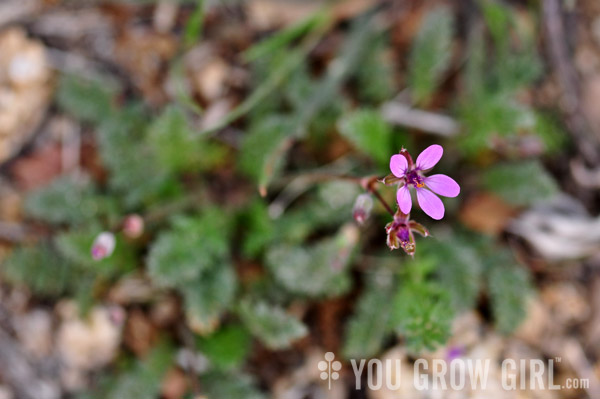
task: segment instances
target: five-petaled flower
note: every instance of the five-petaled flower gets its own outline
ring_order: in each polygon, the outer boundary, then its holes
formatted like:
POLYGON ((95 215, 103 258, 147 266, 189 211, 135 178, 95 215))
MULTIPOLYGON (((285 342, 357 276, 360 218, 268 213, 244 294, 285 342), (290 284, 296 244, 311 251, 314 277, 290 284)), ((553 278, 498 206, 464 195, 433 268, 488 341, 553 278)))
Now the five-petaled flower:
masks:
POLYGON ((443 153, 443 148, 439 145, 431 145, 419 154, 415 164, 405 148, 398 154, 393 155, 390 160, 390 169, 392 173, 401 184, 397 192, 397 200, 400 210, 405 214, 409 214, 412 207, 412 202, 410 188, 416 189, 418 203, 422 210, 428 215, 434 219, 439 220, 443 218, 445 210, 442 202, 436 194, 447 197, 456 197, 460 192, 460 187, 457 182, 448 176, 441 174, 437 174, 425 177, 424 173, 435 166, 441 158, 443 153))

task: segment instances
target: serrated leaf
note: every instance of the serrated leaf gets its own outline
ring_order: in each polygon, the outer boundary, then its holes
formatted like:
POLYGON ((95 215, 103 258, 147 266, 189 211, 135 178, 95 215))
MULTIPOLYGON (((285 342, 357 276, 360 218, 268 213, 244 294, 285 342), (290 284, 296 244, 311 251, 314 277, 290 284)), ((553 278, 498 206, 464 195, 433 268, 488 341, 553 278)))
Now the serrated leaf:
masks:
POLYGON ((284 244, 272 247, 266 255, 266 264, 278 283, 291 293, 313 297, 331 297, 340 295, 348 290, 351 285, 350 277, 345 269, 350 259, 350 253, 353 248, 348 248, 345 243, 332 238, 311 246, 293 246, 284 244))
POLYGON ((240 219, 240 223, 244 228, 244 235, 242 247, 242 252, 246 257, 253 258, 257 256, 264 249, 267 244, 275 238, 275 224, 269 215, 267 207, 263 200, 256 198, 242 213, 240 219))
POLYGON ((446 342, 451 332, 451 324, 454 314, 453 308, 449 303, 449 294, 440 286, 432 282, 404 282, 395 296, 392 303, 392 314, 391 323, 398 334, 405 338, 407 347, 411 350, 416 352, 426 349, 431 350, 446 342))
POLYGON ((158 160, 163 167, 172 172, 207 170, 217 165, 223 161, 225 154, 225 148, 204 138, 198 137, 190 127, 187 119, 180 107, 170 106, 165 109, 161 115, 150 124, 147 134, 149 142, 156 155, 158 160))
POLYGON ((355 311, 348 323, 344 342, 343 351, 345 358, 368 358, 372 357, 378 353, 382 347, 385 336, 388 332, 388 328, 391 310, 389 305, 393 298, 393 290, 395 287, 395 279, 380 275, 376 272, 367 282, 366 288, 358 300, 355 311))
POLYGON ((508 163, 497 165, 483 172, 483 184, 485 188, 497 194, 510 204, 525 206, 550 198, 558 193, 558 188, 553 178, 549 175, 538 161, 533 160, 514 163, 508 163))
POLYGON ((201 384, 204 392, 211 398, 260 399, 266 399, 267 396, 260 392, 251 376, 238 372, 234 374, 226 373, 218 371, 212 371, 203 375, 201 379, 201 384))
POLYGON ((288 118, 280 116, 274 116, 262 119, 259 123, 252 127, 250 131, 244 138, 239 160, 239 169, 244 173, 254 178, 258 185, 262 187, 266 187, 272 179, 280 173, 284 163, 284 156, 291 142, 291 136, 292 124, 288 118))
POLYGON ((411 50, 409 66, 409 84, 413 98, 418 103, 427 102, 430 98, 441 78, 443 73, 447 70, 451 59, 451 52, 452 40, 454 32, 452 11, 447 7, 440 6, 429 12, 424 18, 411 50))
POLYGON ((171 346, 167 342, 163 342, 153 348, 144 360, 136 362, 132 370, 122 374, 116 381, 106 397, 106 399, 122 399, 126 398, 147 399, 153 399, 159 396, 161 387, 162 378, 172 364, 174 354, 171 346))
POLYGON ((147 203, 159 199, 171 199, 177 195, 181 189, 180 185, 173 175, 163 168, 161 168, 155 152, 146 142, 145 132, 147 127, 147 116, 141 106, 131 105, 122 109, 103 122, 98 131, 98 138, 100 153, 103 162, 109 171, 109 185, 117 193, 123 195, 126 204, 131 207, 137 206, 142 203, 147 203))
POLYGON ((202 272, 196 279, 184 283, 180 283, 179 288, 183 294, 185 302, 185 310, 188 321, 195 331, 201 333, 211 333, 218 325, 218 320, 221 315, 229 306, 233 300, 237 284, 236 276, 230 265, 226 264, 214 264, 202 272))
POLYGON ((71 263, 62 259, 48 244, 41 244, 31 247, 27 247, 23 246, 15 249, 2 263, 1 273, 5 281, 11 284, 22 285, 30 289, 35 293, 42 296, 57 296, 65 292, 76 284, 78 279, 79 275, 71 263))
POLYGON ((434 239, 423 241, 417 250, 421 253, 430 258, 435 262, 436 268, 435 272, 449 294, 454 309, 458 312, 470 309, 474 304, 481 287, 482 275, 481 260, 475 250, 461 239, 453 238, 443 240, 438 240, 434 239))
POLYGON ((29 216, 48 223, 57 224, 82 224, 110 214, 115 214, 117 206, 111 199, 98 195, 94 186, 90 179, 84 176, 67 175, 54 180, 47 186, 28 195, 25 202, 25 211, 29 216))
POLYGON ((211 335, 207 337, 201 337, 198 341, 198 348, 210 361, 213 366, 219 369, 226 370, 234 369, 240 366, 244 361, 250 350, 251 342, 251 337, 247 331, 240 325, 229 325, 221 328, 211 335))
POLYGON ((504 334, 508 334, 515 330, 525 318, 526 314, 526 305, 527 299, 532 291, 528 272, 523 268, 516 265, 512 255, 506 252, 497 252, 495 256, 491 256, 488 260, 489 268, 487 285, 489 289, 492 311, 497 329, 504 334))
POLYGON ((349 139, 358 150, 368 154, 382 166, 389 162, 391 143, 391 130, 389 126, 383 119, 380 113, 373 110, 363 109, 347 115, 339 122, 339 129, 343 136, 349 139))
POLYGON ((205 271, 212 267, 227 263, 229 248, 230 220, 224 212, 217 208, 211 208, 204 211, 201 215, 194 217, 178 217, 174 219, 172 228, 160 234, 150 248, 147 261, 150 275, 157 284, 165 286, 175 286, 179 284, 183 284, 196 279, 205 271))
POLYGON ((112 100, 116 92, 116 86, 113 82, 106 78, 102 79, 86 79, 72 75, 62 76, 60 81, 57 96, 57 101, 60 107, 68 113, 83 121, 91 123, 100 123, 110 117, 113 111, 112 100))
POLYGON ((288 348, 292 342, 305 336, 308 332, 306 326, 300 321, 288 313, 282 308, 278 306, 268 304, 262 301, 254 302, 244 300, 239 304, 238 313, 245 325, 252 334, 261 341, 269 348, 274 350, 288 348))
POLYGON ((381 36, 372 41, 368 49, 366 54, 361 61, 361 65, 357 69, 357 95, 363 102, 379 103, 392 97, 394 89, 394 77, 393 73, 395 66, 389 58, 387 38, 381 36))

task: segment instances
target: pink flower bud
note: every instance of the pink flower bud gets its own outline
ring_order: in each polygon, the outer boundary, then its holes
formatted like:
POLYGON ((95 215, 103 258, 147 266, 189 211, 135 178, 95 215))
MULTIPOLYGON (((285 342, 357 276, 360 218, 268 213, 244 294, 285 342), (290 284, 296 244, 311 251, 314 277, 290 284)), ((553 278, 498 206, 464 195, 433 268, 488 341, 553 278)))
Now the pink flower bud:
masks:
POLYGON ((363 193, 356 198, 353 209, 353 216, 357 223, 361 225, 367 220, 370 215, 371 211, 373 207, 373 200, 370 194, 366 193, 363 193))
POLYGON ((110 232, 101 232, 96 238, 93 243, 91 250, 91 255, 94 260, 98 261, 108 257, 112 254, 115 248, 116 242, 114 234, 110 232))
POLYGON ((140 237, 144 231, 144 220, 140 215, 136 214, 131 214, 126 217, 124 221, 122 230, 124 235, 129 238, 134 239, 140 237))

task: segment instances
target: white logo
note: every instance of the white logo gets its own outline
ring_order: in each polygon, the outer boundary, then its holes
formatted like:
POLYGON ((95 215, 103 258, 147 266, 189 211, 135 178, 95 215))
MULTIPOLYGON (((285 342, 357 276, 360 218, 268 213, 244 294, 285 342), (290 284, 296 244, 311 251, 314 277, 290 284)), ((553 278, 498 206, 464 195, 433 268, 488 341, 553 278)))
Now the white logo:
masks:
POLYGON ((339 375, 338 371, 341 370, 342 364, 338 361, 334 361, 335 355, 331 352, 327 352, 325 355, 325 360, 318 363, 318 368, 321 372, 319 377, 323 380, 328 380, 328 388, 331 389, 331 380, 335 380, 339 379, 339 375))

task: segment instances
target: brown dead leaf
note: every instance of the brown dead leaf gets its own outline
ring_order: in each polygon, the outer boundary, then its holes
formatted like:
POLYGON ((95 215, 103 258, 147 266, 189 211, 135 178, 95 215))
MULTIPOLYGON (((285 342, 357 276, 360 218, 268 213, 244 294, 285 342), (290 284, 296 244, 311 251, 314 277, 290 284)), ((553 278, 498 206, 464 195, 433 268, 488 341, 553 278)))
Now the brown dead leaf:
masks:
POLYGON ((465 202, 460 212, 460 220, 468 227, 479 232, 496 235, 502 232, 509 220, 516 214, 516 210, 499 198, 489 193, 482 192, 470 196, 465 202))
POLYGON ((164 76, 166 63, 174 56, 177 49, 177 40, 175 36, 168 34, 161 34, 141 28, 130 28, 120 37, 116 44, 116 55, 117 61, 129 74, 133 82, 142 92, 146 100, 153 105, 159 105, 165 102, 167 98, 163 88, 162 80, 164 76))
POLYGON ((62 169, 61 154, 61 148, 59 144, 49 143, 27 155, 16 160, 11 166, 10 171, 18 188, 27 191, 42 187, 46 185, 57 176, 61 174, 62 169))
POLYGON ((161 392, 162 396, 166 399, 179 399, 183 398, 187 390, 188 385, 187 380, 185 373, 181 370, 177 368, 171 368, 166 374, 162 381, 161 388, 161 392))
POLYGON ((175 323, 179 319, 181 314, 179 301, 173 296, 163 296, 152 306, 150 313, 150 317, 154 325, 161 328, 167 327, 175 323))
POLYGON ((137 356, 142 357, 153 347, 157 337, 157 331, 147 316, 140 309, 134 309, 129 313, 125 327, 124 337, 124 341, 127 347, 133 351, 137 356))

